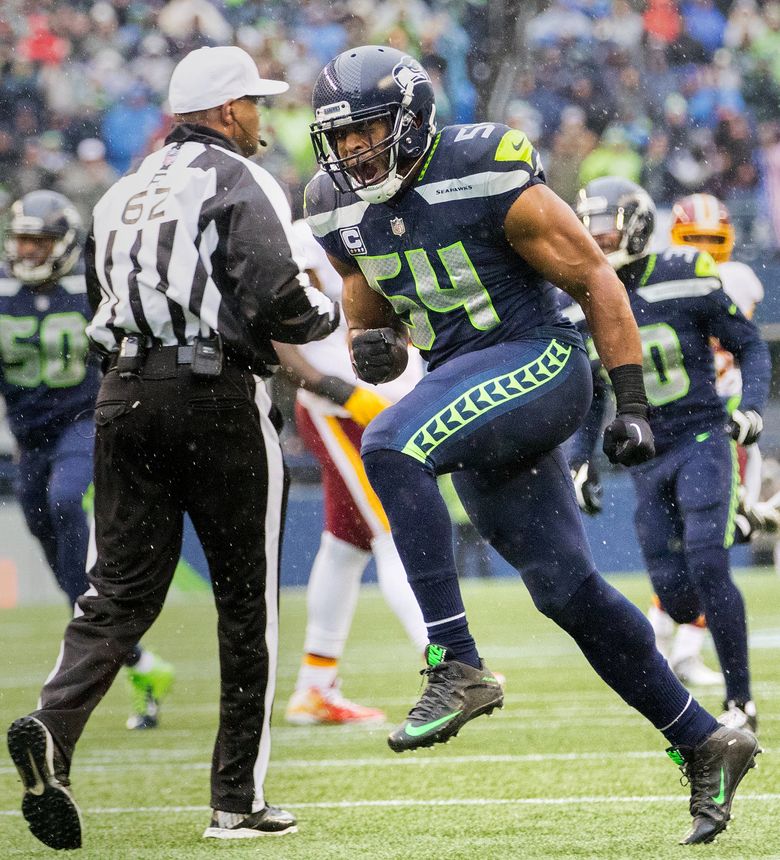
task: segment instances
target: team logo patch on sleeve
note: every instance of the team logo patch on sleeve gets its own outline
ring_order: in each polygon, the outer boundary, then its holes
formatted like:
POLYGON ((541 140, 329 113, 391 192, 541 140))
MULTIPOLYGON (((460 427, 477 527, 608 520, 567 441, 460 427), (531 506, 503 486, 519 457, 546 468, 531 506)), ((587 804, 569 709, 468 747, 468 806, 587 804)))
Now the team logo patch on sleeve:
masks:
POLYGON ((349 254, 353 256, 364 255, 367 253, 364 241, 358 226, 340 228, 339 232, 343 243, 349 254))

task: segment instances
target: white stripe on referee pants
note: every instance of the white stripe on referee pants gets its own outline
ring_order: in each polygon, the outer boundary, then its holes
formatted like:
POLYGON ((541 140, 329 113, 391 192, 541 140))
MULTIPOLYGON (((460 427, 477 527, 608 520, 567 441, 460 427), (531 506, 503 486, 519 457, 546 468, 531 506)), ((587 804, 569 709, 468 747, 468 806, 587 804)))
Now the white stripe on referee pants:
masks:
POLYGON ((265 696, 264 720, 261 730, 258 753, 253 770, 254 787, 255 795, 252 808, 253 812, 261 810, 265 806, 264 791, 264 781, 267 774, 271 748, 270 721, 275 692, 279 626, 278 607, 279 573, 278 565, 281 536, 284 475, 282 452, 278 434, 269 417, 272 403, 263 379, 255 378, 256 391, 255 400, 259 413, 267 461, 268 485, 265 524, 266 583, 265 587, 266 621, 265 639, 268 652, 268 675, 265 696))

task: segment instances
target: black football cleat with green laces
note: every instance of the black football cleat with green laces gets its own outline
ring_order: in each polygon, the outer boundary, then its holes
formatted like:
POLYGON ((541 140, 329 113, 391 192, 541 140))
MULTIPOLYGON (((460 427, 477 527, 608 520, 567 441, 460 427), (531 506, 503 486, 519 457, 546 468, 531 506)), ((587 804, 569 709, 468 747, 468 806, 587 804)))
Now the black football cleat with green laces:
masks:
POLYGON ((405 722, 389 735, 388 743, 393 752, 402 752, 445 742, 457 734, 465 723, 483 714, 489 714, 496 708, 503 708, 503 691, 499 682, 483 663, 479 669, 450 658, 446 648, 432 644, 427 646, 425 654, 428 666, 420 672, 427 677, 427 685, 420 699, 410 712, 405 722))
POLYGON ((754 735, 745 729, 721 726, 696 747, 672 747, 666 751, 674 762, 679 765, 691 788, 690 810, 693 820, 690 831, 680 840, 680 844, 698 844, 712 842, 728 825, 733 798, 739 784, 749 769, 755 767, 755 756, 762 751, 754 735))

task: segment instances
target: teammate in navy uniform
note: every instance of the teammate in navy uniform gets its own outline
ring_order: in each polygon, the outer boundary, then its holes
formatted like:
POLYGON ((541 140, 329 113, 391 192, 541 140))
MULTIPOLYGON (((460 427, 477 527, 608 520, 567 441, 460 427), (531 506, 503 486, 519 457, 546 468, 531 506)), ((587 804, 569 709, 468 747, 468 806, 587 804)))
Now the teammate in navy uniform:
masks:
MULTIPOLYGON (((625 285, 643 344, 645 385, 650 405, 649 418, 656 444, 656 459, 631 469, 637 497, 635 525, 650 578, 664 608, 678 624, 689 622, 705 613, 725 678, 726 700, 720 722, 756 729, 756 708, 751 696, 744 601, 730 574, 728 549, 734 541, 739 477, 735 443, 753 444, 760 434, 771 369, 768 350, 755 327, 724 292, 715 262, 709 254, 690 247, 673 246, 660 253, 650 253, 647 246, 654 226, 654 205, 645 190, 627 180, 606 177, 592 181, 580 194, 576 203, 577 213, 611 261, 625 285), (743 389, 740 407, 728 416, 716 388, 712 336, 736 357, 742 371, 743 389)), ((587 445, 575 459, 588 458, 587 445)))
MULTIPOLYGON (((88 588, 87 567, 89 524, 84 501, 93 475, 94 407, 100 376, 97 366, 88 360, 88 344, 85 329, 91 314, 87 297, 85 279, 79 267, 81 222, 74 205, 60 193, 36 190, 13 204, 5 249, 9 270, 0 272, 0 394, 5 400, 8 422, 18 446, 18 474, 16 492, 29 529, 42 546, 46 559, 71 607, 88 588)), ((151 728, 156 726, 159 702, 171 686, 174 671, 169 664, 137 646, 127 660, 134 709, 127 728, 151 728)))
POLYGON ((450 518, 436 486, 436 475, 452 472, 456 488, 476 528, 519 571, 538 608, 570 633, 600 676, 665 734, 691 782, 694 823, 684 842, 709 841, 726 826, 736 785, 754 762, 756 739, 745 731, 719 725, 681 686, 655 647, 651 627, 641 612, 596 573, 560 444, 577 429, 591 402, 591 370, 581 337, 560 315, 550 281, 568 291, 582 306, 617 395, 618 414, 605 432, 605 447, 613 462, 637 464, 653 456, 652 433, 647 422, 640 338, 624 290, 609 263, 568 206, 546 187, 539 157, 523 133, 493 122, 436 129, 433 92, 429 76, 415 60, 389 47, 369 46, 346 51, 327 64, 314 87, 312 138, 321 170, 305 191, 308 222, 344 280, 343 296, 354 366, 361 379, 375 384, 396 377, 405 367, 407 337, 425 353, 430 371, 412 392, 377 416, 364 433, 361 453, 370 480, 388 516, 394 538, 429 631, 427 687, 405 722, 388 737, 391 748, 399 752, 448 740, 469 720, 504 704, 501 687, 480 659, 466 620, 453 557, 450 518))

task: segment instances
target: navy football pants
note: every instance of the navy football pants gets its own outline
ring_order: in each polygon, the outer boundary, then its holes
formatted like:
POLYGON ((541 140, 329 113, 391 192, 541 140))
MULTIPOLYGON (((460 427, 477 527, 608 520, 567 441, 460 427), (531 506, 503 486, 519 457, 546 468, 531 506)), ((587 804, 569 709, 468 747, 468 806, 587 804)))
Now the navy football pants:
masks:
POLYGON ((745 701, 751 698, 748 663, 747 634, 744 601, 738 588, 731 578, 728 551, 734 540, 734 520, 737 504, 738 470, 735 445, 722 431, 712 431, 680 442, 648 463, 631 470, 637 498, 635 525, 645 561, 653 586, 664 608, 677 623, 691 622, 705 612, 726 682, 728 700, 745 701))
POLYGON ((74 422, 37 447, 21 447, 16 492, 30 531, 40 543, 59 586, 67 596, 71 606, 89 586, 85 567, 89 534, 88 519, 83 507, 83 499, 92 480, 93 468, 94 424, 91 418, 74 422))
POLYGON ((577 429, 589 406, 593 387, 587 353, 564 337, 550 337, 549 330, 534 339, 505 343, 456 358, 426 376, 411 393, 376 417, 364 432, 362 452, 368 476, 387 513, 394 539, 433 642, 471 654, 451 544, 451 523, 435 484, 435 475, 452 471, 455 486, 475 527, 520 573, 537 607, 572 636, 597 673, 628 703, 645 715, 673 743, 694 745, 715 728, 715 722, 681 686, 655 647, 651 627, 641 612, 597 574, 586 538, 566 460, 559 446, 577 429))

